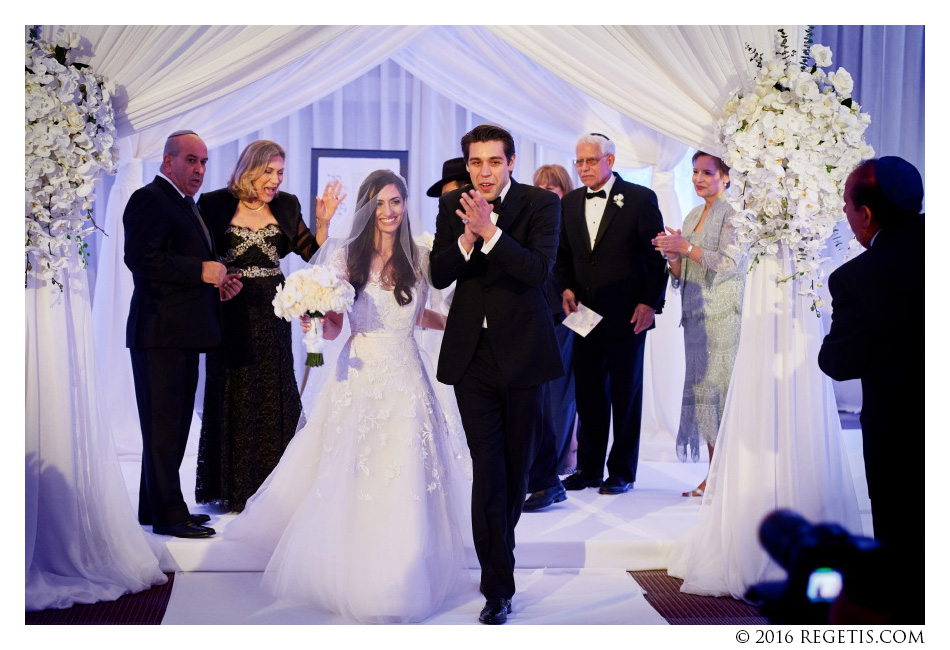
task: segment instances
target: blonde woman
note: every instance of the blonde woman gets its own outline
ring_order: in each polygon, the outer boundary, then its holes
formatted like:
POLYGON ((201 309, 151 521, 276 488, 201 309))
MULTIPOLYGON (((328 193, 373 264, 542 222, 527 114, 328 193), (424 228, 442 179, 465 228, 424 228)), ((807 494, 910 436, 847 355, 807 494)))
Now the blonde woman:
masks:
POLYGON ((197 204, 219 251, 219 260, 233 273, 240 273, 244 286, 239 299, 222 303, 223 339, 221 346, 207 355, 205 394, 196 482, 196 502, 215 504, 238 512, 277 464, 285 447, 297 431, 302 409, 294 371, 290 324, 275 315, 271 304, 278 285, 284 281, 279 260, 293 251, 308 261, 326 239, 329 222, 341 200, 339 184, 328 185, 316 208, 317 232, 314 237, 303 219, 298 197, 278 190, 284 178, 285 152, 281 146, 265 139, 250 143, 241 154, 226 188, 203 194, 197 204))

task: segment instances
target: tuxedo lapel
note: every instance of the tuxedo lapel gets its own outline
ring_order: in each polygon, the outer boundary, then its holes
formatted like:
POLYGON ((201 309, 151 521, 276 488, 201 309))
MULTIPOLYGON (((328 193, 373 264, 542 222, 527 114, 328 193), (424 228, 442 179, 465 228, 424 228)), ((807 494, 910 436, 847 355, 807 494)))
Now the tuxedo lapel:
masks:
POLYGON ((501 211, 496 226, 503 231, 507 231, 523 208, 525 195, 524 188, 518 183, 514 179, 510 179, 510 187, 502 204, 501 211))
POLYGON ((620 206, 616 203, 615 198, 618 194, 622 194, 622 190, 620 187, 620 178, 617 176, 612 187, 610 196, 607 197, 607 201, 602 218, 597 231, 593 248, 589 246, 588 250, 592 250, 600 244, 607 229, 610 223, 620 211, 620 206))

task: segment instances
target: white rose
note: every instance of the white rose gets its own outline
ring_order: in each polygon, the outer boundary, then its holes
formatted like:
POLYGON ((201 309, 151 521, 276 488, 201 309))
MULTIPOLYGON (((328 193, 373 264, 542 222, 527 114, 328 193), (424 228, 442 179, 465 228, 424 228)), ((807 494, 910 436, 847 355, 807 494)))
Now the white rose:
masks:
POLYGON ((820 92, 817 83, 808 75, 798 77, 792 87, 792 91, 799 97, 807 101, 813 101, 819 98, 820 92))
POLYGON ((759 110, 758 105, 758 95, 752 94, 742 98, 737 108, 737 114, 741 120, 748 121, 759 110))
POLYGON ((850 97, 851 93, 853 92, 854 84, 852 77, 844 68, 839 68, 837 71, 828 75, 828 79, 832 84, 837 92, 844 98, 850 97))
POLYGON ((822 67, 829 67, 832 63, 832 54, 830 48, 819 44, 813 44, 810 49, 809 54, 814 60, 817 66, 822 67))
POLYGON ((76 130, 83 130, 86 123, 84 116, 82 116, 77 108, 74 104, 70 104, 66 108, 65 112, 67 125, 76 130))

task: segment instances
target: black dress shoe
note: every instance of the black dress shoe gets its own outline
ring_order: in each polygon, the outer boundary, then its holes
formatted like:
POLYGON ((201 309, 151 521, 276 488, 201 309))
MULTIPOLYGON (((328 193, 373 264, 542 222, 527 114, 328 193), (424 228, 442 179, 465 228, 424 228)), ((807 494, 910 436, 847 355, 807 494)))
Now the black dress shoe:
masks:
MULTIPOLYGON (((196 524, 201 525, 210 522, 211 518, 209 515, 201 513, 197 514, 189 514, 189 518, 188 520, 196 524)), ((142 518, 138 521, 142 525, 152 525, 151 519, 142 518)))
POLYGON ((586 474, 582 470, 572 474, 562 481, 563 487, 567 490, 579 490, 591 487, 600 487, 603 479, 599 477, 595 478, 586 474))
POLYGON ((629 483, 619 478, 611 476, 604 482, 599 491, 600 494, 615 495, 625 493, 633 488, 633 483, 629 483))
POLYGON ((489 598, 480 613, 479 617, 479 621, 484 624, 494 625, 506 623, 508 614, 511 612, 511 600, 504 598, 489 598))
POLYGON ((559 480, 557 484, 547 489, 531 493, 525 502, 522 510, 528 512, 538 510, 567 499, 564 485, 559 480))
POLYGON ((182 523, 166 526, 161 526, 153 525, 152 532, 156 534, 172 536, 182 538, 205 538, 213 536, 216 532, 213 528, 202 526, 189 520, 182 523))

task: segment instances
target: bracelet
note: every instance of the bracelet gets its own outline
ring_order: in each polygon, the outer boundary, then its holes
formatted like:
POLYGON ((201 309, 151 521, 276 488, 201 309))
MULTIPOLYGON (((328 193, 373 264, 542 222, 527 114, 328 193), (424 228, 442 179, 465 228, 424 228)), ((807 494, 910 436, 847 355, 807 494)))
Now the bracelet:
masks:
POLYGON ((690 243, 685 254, 685 257, 689 258, 690 255, 692 250, 693 250, 694 246, 692 243, 690 243))

